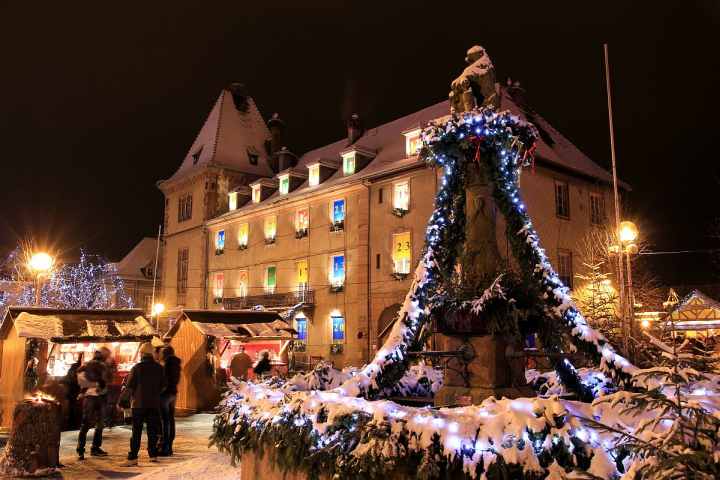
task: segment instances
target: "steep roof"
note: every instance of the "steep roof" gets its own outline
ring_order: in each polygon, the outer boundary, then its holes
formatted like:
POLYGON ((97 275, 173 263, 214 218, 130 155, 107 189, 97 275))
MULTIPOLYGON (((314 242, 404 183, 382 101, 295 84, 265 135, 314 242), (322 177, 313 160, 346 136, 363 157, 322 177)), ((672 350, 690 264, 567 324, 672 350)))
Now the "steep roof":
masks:
MULTIPOLYGON (((375 177, 421 164, 421 160, 416 156, 407 157, 405 149, 405 138, 402 133, 418 128, 431 121, 440 119, 449 115, 450 111, 449 101, 443 101, 406 116, 367 130, 353 145, 358 148, 376 152, 375 158, 365 167, 353 175, 344 176, 341 168, 319 186, 309 187, 307 181, 283 198, 292 198, 362 179, 375 177)), ((501 110, 508 110, 514 114, 535 124, 542 134, 537 144, 536 156, 539 162, 545 162, 550 165, 605 182, 612 182, 611 174, 594 162, 536 112, 522 108, 514 101, 505 87, 501 87, 501 110)), ((301 156, 296 168, 301 169, 320 160, 340 160, 342 152, 348 149, 348 140, 346 138, 310 151, 301 156)), ((276 192, 264 201, 257 204, 249 203, 239 208, 238 211, 251 211, 269 204, 281 196, 276 192)), ((229 212, 224 215, 231 215, 235 212, 229 212)))
POLYGON ((154 264, 157 246, 157 239, 150 237, 145 237, 136 244, 131 251, 126 254, 119 262, 115 263, 118 275, 124 278, 135 278, 144 279, 151 278, 144 272, 152 272, 152 268, 154 268, 154 264), (147 270, 149 266, 150 270, 147 270))
POLYGON ((236 100, 228 89, 223 89, 178 170, 166 182, 185 177, 208 166, 221 166, 247 173, 268 176, 274 175, 268 163, 265 143, 270 137, 270 132, 253 99, 248 96, 242 98, 244 103, 236 106, 236 100), (258 156, 257 165, 250 164, 248 152, 258 156))

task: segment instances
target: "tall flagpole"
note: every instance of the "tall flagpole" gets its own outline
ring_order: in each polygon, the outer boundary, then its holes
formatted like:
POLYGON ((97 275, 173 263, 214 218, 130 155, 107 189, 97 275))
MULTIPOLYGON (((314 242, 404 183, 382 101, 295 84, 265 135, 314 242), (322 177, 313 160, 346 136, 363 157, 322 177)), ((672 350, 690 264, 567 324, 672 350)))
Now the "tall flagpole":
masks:
POLYGON ((608 46, 606 42, 603 46, 607 97, 611 153, 615 219, 615 236, 619 250, 617 254, 618 263, 617 268, 620 292, 620 309, 623 328, 623 344, 625 356, 629 355, 629 329, 627 323, 625 290, 624 285, 624 279, 622 247, 617 237, 620 227, 620 201, 618 191, 614 130, 613 117, 611 87, 608 46))
MULTIPOLYGON (((151 313, 151 317, 154 312, 155 308, 155 296, 157 276, 158 263, 161 238, 162 223, 158 228, 156 251, 153 274, 153 286, 152 290, 151 313)), ((156 330, 160 331, 159 330, 159 312, 156 316, 156 330)))

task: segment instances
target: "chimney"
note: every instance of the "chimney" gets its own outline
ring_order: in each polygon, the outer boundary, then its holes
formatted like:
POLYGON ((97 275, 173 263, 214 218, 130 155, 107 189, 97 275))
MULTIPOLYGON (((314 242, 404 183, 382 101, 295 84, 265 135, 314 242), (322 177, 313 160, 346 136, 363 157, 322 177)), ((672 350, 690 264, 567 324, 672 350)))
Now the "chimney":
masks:
POLYGON ((233 82, 226 88, 231 93, 234 104, 237 110, 244 113, 248 111, 249 105, 248 98, 249 100, 249 95, 246 87, 243 83, 237 82, 233 82))
POLYGON ((289 150, 284 146, 277 152, 278 164, 278 173, 290 168, 294 167, 297 163, 297 156, 289 150))
POLYGON ((274 113, 268 122, 268 127, 270 131, 271 135, 270 146, 270 154, 273 155, 279 151, 282 147, 285 128, 285 122, 281 120, 278 113, 274 113))
POLYGON ((357 113, 353 113, 350 118, 347 122, 348 138, 349 145, 354 144, 364 133, 361 120, 357 113))

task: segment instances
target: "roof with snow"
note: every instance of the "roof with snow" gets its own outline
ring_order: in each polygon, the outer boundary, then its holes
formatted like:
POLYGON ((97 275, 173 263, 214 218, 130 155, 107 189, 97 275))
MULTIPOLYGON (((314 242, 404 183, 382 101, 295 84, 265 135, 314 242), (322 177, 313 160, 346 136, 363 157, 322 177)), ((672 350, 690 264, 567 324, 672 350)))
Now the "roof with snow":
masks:
POLYGON ((166 336, 170 338, 174 336, 183 321, 189 321, 203 334, 223 338, 244 337, 250 339, 254 338, 283 337, 290 338, 293 330, 287 322, 283 321, 277 312, 257 310, 182 310, 175 323, 166 336))
POLYGON ((10 307, 3 318, 0 327, 0 339, 6 338, 13 324, 19 337, 40 339, 57 343, 70 343, 93 342, 99 343, 121 341, 147 341, 155 335, 155 331, 143 316, 143 311, 138 309, 79 310, 73 309, 60 309, 40 307, 10 307))
POLYGON ((179 168, 166 182, 186 177, 208 166, 219 166, 246 173, 267 176, 274 175, 268 163, 265 142, 270 139, 270 132, 253 99, 246 95, 240 99, 228 89, 223 89, 179 168), (258 161, 251 164, 250 155, 255 155, 258 161))
POLYGON ((672 322, 675 330, 695 330, 716 329, 720 328, 720 303, 704 294, 698 290, 694 290, 683 299, 668 315, 664 320, 672 322))
MULTIPOLYGON (((421 128, 429 122, 447 117, 450 111, 449 101, 444 101, 401 118, 367 130, 353 145, 349 145, 347 138, 310 151, 300 157, 296 169, 303 169, 319 161, 337 161, 341 159, 341 154, 353 148, 377 153, 366 167, 349 176, 344 176, 341 167, 329 178, 318 186, 310 187, 306 181, 299 187, 281 198, 291 198, 311 194, 320 189, 326 189, 361 180, 421 166, 423 161, 417 156, 406 156, 405 133, 421 128)), ((537 144, 536 159, 538 164, 558 169, 606 183, 611 183, 612 175, 593 161, 564 136, 554 128, 541 116, 528 108, 522 108, 513 100, 506 87, 500 87, 501 99, 501 110, 508 110, 514 114, 533 123, 537 127, 541 134, 537 144)), ((277 191, 261 203, 248 203, 241 207, 237 211, 247 212, 266 206, 281 197, 277 191)), ((232 215, 235 211, 231 211, 224 215, 232 215)))
POLYGON ((152 279, 152 271, 154 267, 155 258, 157 246, 157 239, 150 237, 145 237, 136 244, 131 251, 126 254, 125 257, 115 264, 118 275, 123 278, 144 279, 152 279))

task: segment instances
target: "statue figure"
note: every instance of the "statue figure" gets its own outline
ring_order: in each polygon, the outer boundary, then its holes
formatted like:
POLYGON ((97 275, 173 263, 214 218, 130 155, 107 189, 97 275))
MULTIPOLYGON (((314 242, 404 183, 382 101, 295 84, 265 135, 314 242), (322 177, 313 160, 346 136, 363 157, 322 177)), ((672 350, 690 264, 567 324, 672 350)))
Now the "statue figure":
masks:
POLYGON ((465 60, 469 65, 463 70, 462 74, 451 83, 451 91, 449 95, 452 111, 459 113, 469 111, 479 106, 483 107, 490 106, 498 109, 500 105, 500 98, 497 92, 495 72, 492 62, 483 47, 476 45, 468 49, 465 60))

